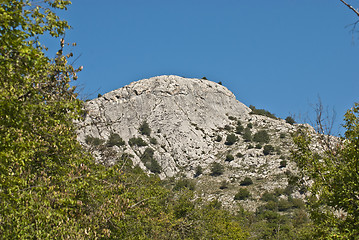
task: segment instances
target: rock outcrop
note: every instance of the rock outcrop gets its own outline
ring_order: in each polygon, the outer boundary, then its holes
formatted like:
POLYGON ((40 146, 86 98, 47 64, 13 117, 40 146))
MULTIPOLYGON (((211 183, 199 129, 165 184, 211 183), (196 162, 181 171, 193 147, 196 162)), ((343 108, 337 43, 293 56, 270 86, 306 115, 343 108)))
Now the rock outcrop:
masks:
POLYGON ((299 126, 289 124, 280 119, 274 119, 263 116, 251 114, 251 110, 236 99, 232 92, 220 84, 206 80, 185 78, 171 75, 155 77, 134 82, 122 88, 113 91, 86 103, 86 109, 87 113, 83 122, 79 123, 78 140, 86 146, 86 137, 90 136, 107 141, 112 133, 116 133, 126 142, 125 146, 115 146, 111 149, 117 154, 107 156, 102 152, 95 149, 94 154, 99 162, 112 164, 116 161, 118 153, 125 153, 133 155, 133 163, 150 172, 141 158, 148 147, 153 149, 153 157, 161 167, 160 178, 184 176, 193 179, 199 166, 204 171, 196 178, 198 192, 207 198, 218 198, 229 205, 233 203, 233 197, 244 177, 251 177, 255 182, 251 190, 254 199, 259 197, 264 190, 272 190, 277 187, 283 187, 287 186, 288 172, 296 172, 295 164, 288 160, 289 151, 292 144, 290 134, 296 130, 299 126), (253 136, 260 131, 266 131, 271 141, 252 141, 243 136, 243 131, 236 130, 238 123, 253 136), (211 167, 214 162, 220 163, 224 168, 224 173, 217 177, 212 176, 211 167), (146 142, 147 146, 137 146, 127 142, 133 137, 140 137, 146 142), (152 133, 148 136, 140 134, 139 128, 144 122, 148 123, 152 133), (236 142, 226 144, 227 136, 233 134, 236 142), (264 145, 269 145, 273 147, 271 151, 265 154, 263 150, 264 145), (218 192, 223 184, 231 185, 225 192, 218 192), (232 155, 235 159, 226 159, 228 155, 232 155))

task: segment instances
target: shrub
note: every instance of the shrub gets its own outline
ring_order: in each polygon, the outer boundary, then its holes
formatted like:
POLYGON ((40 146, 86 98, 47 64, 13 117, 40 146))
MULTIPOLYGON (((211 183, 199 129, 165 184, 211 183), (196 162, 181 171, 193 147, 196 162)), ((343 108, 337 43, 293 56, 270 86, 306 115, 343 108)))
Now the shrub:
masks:
POLYGON ((246 188, 241 188, 238 193, 234 196, 234 200, 244 200, 250 197, 250 193, 249 190, 245 189, 246 188))
POLYGON ((189 179, 179 179, 176 183, 173 189, 175 191, 177 191, 185 188, 192 191, 195 190, 195 182, 189 179))
POLYGON ((228 119, 233 121, 236 120, 236 117, 230 116, 228 116, 228 119))
POLYGON ((222 85, 222 82, 220 81, 217 83, 220 85, 222 85))
POLYGON ((208 80, 205 76, 201 78, 204 80, 208 80))
POLYGON ((234 156, 230 154, 227 154, 226 157, 225 161, 226 161, 230 162, 234 160, 234 156))
POLYGON ((291 208, 292 206, 292 202, 291 204, 288 200, 282 199, 281 198, 278 202, 278 211, 285 211, 291 208))
POLYGON ((285 119, 286 123, 288 123, 292 125, 295 123, 295 120, 290 116, 289 116, 285 119))
POLYGON ((199 165, 198 165, 195 170, 195 175, 193 176, 197 177, 200 176, 203 172, 203 170, 201 166, 199 165))
POLYGON ((234 134, 231 134, 227 135, 227 136, 225 144, 228 145, 233 145, 238 139, 236 135, 234 134))
POLYGON ((244 130, 244 132, 243 137, 244 141, 248 142, 252 140, 252 137, 250 128, 246 127, 244 130))
POLYGON ((220 163, 214 162, 213 164, 212 162, 211 172, 211 176, 219 176, 223 174, 224 170, 224 168, 220 163))
POLYGON ((85 138, 85 140, 86 144, 96 146, 98 146, 104 143, 106 141, 104 140, 90 136, 91 135, 87 135, 85 138))
POLYGON ((247 126, 247 128, 251 129, 253 126, 253 124, 252 123, 248 123, 247 126))
POLYGON ((150 143, 155 145, 159 143, 158 142, 156 138, 152 137, 150 139, 150 143))
POLYGON ((249 106, 252 111, 252 112, 249 113, 252 114, 253 114, 265 116, 275 119, 277 119, 275 115, 266 110, 262 109, 257 109, 252 105, 249 106))
POLYGON ((249 144, 248 147, 248 149, 253 149, 254 148, 252 144, 249 144))
POLYGON ((232 130, 232 127, 228 125, 225 125, 224 128, 225 130, 230 131, 232 130))
POLYGON ((160 173, 162 169, 161 170, 161 166, 158 163, 154 157, 154 151, 153 149, 148 147, 141 156, 140 158, 141 160, 144 164, 151 172, 156 173, 160 173))
POLYGON ((254 147, 257 149, 261 149, 262 147, 262 145, 260 144, 258 144, 254 147))
POLYGON ((276 202, 277 200, 277 198, 275 194, 274 193, 270 193, 266 191, 266 192, 263 193, 260 199, 261 200, 267 202, 272 201, 276 202))
POLYGON ((254 134, 253 139, 255 142, 264 143, 269 143, 270 139, 270 138, 266 130, 262 130, 258 131, 258 132, 254 134))
POLYGON ((284 133, 280 133, 280 138, 282 139, 286 137, 286 134, 284 133))
POLYGON ((241 186, 248 186, 252 184, 253 184, 253 182, 251 178, 249 177, 244 177, 246 178, 242 181, 240 183, 241 186))
POLYGON ((238 152, 236 155, 236 157, 240 158, 244 156, 242 153, 238 152))
POLYGON ((151 130, 147 122, 145 121, 140 125, 139 130, 139 132, 143 135, 145 135, 150 136, 151 132, 151 130))
POLYGON ((269 155, 270 153, 274 151, 274 147, 271 145, 265 145, 263 150, 263 154, 265 155, 269 155))
POLYGON ((287 161, 286 160, 282 160, 280 163, 280 168, 283 168, 287 166, 287 161))
POLYGON ((147 146, 148 144, 140 137, 136 138, 134 137, 130 139, 129 140, 128 142, 130 146, 136 145, 139 146, 147 146))
POLYGON ((99 98, 103 95, 99 93, 98 93, 98 96, 97 97, 99 98))
POLYGON ((268 204, 265 204, 265 209, 270 210, 276 210, 277 208, 277 203, 275 201, 271 201, 271 200, 266 203, 268 204))
POLYGON ((236 133, 238 134, 242 134, 242 133, 244 129, 245 128, 241 125, 237 125, 236 128, 236 133))
POLYGON ((218 134, 215 140, 215 141, 220 142, 222 141, 222 137, 219 135, 218 134))
POLYGON ((118 135, 120 134, 115 133, 111 133, 109 138, 106 144, 109 147, 117 146, 119 147, 125 145, 125 141, 123 141, 123 139, 118 135))

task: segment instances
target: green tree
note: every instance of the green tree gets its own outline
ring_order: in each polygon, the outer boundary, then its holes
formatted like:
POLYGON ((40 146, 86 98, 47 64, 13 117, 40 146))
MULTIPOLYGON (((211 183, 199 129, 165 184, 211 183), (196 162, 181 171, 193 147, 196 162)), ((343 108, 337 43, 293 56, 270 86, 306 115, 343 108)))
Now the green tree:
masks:
POLYGON ((75 218, 67 220, 69 216, 78 214, 79 205, 78 200, 82 201, 83 197, 77 194, 83 190, 86 176, 91 175, 89 158, 82 150, 76 139, 74 120, 80 119, 82 104, 76 97, 75 88, 70 86, 70 81, 77 78, 76 73, 83 68, 76 69, 67 63, 68 59, 72 57, 72 53, 65 54, 65 39, 59 39, 60 49, 53 60, 44 54, 46 47, 39 42, 41 35, 49 35, 55 38, 62 36, 69 27, 68 23, 60 19, 55 13, 61 9, 66 9, 70 1, 46 1, 40 2, 12 0, 1 1, 0 8, 0 130, 0 232, 3 239, 15 238, 20 239, 32 238, 41 239, 65 236, 65 229, 71 236, 72 230, 80 228, 75 218))
POLYGON ((322 145, 323 151, 319 154, 311 150, 311 138, 309 134, 303 131, 298 133, 294 139, 297 150, 292 152, 292 156, 302 170, 303 175, 309 177, 313 182, 309 189, 313 196, 310 200, 310 213, 313 220, 316 224, 317 233, 319 237, 330 239, 355 239, 359 234, 359 173, 358 169, 359 163, 359 104, 355 103, 354 107, 346 112, 344 119, 346 130, 344 140, 336 143, 328 142, 328 137, 322 134, 322 145))

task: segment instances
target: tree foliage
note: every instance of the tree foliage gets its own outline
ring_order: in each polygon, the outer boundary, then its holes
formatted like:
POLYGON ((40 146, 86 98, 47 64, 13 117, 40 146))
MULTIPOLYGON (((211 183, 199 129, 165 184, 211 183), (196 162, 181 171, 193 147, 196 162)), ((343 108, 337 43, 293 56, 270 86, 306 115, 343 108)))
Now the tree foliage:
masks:
POLYGON ((323 136, 322 152, 317 153, 311 147, 311 139, 310 135, 304 132, 299 132, 294 139, 297 149, 292 154, 298 165, 303 171, 303 175, 309 177, 313 182, 310 188, 312 195, 310 207, 311 216, 316 224, 317 233, 321 238, 336 239, 355 239, 359 234, 359 154, 359 105, 357 102, 353 108, 347 111, 344 118, 346 131, 343 141, 333 144, 328 144, 326 136, 323 136))

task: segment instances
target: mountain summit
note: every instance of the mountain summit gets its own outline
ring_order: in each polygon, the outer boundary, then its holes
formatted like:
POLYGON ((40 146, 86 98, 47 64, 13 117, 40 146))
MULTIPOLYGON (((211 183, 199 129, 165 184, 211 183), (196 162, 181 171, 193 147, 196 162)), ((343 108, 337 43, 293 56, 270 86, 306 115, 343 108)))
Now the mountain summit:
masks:
POLYGON ((225 87, 217 83, 203 79, 193 79, 169 75, 140 80, 85 103, 86 115, 83 122, 79 123, 78 140, 90 148, 99 163, 114 164, 122 153, 131 156, 134 165, 138 165, 146 171, 158 174, 163 179, 170 177, 195 179, 198 189, 202 195, 211 198, 215 197, 232 205, 234 195, 245 179, 251 179, 250 190, 254 200, 264 190, 271 191, 275 188, 288 186, 288 172, 295 172, 296 168, 294 163, 287 161, 292 143, 290 134, 303 125, 291 125, 284 120, 265 116, 255 109, 250 109, 235 98, 234 94, 225 87), (226 189, 226 191, 218 195, 218 189, 226 189))

